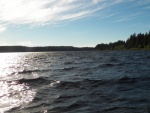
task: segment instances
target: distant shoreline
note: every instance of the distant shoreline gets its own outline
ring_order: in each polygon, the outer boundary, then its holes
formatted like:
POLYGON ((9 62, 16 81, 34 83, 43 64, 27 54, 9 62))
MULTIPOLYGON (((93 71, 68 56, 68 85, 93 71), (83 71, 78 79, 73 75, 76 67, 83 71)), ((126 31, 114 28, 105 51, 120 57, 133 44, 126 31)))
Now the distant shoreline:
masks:
POLYGON ((127 49, 122 49, 114 50, 116 49, 112 50, 98 50, 93 47, 92 49, 92 47, 88 48, 84 47, 86 48, 82 47, 84 48, 78 48, 74 47, 70 49, 64 48, 60 48, 58 47, 57 49, 53 49, 53 47, 50 49, 45 49, 45 47, 40 47, 42 50, 37 50, 40 48, 38 47, 30 47, 18 46, 16 50, 16 46, 8 46, 12 48, 11 49, 6 47, 9 47, 7 46, 2 46, 4 47, 0 47, 0 53, 5 53, 12 52, 10 53, 21 52, 56 52, 71 51, 135 51, 146 50, 150 50, 150 49, 141 49, 137 48, 127 49), (19 48, 18 50, 18 47, 22 47, 24 48, 20 50, 19 48))
POLYGON ((99 50, 93 47, 81 47, 65 46, 54 46, 38 47, 34 47, 18 46, 0 46, 0 53, 16 52, 53 52, 57 51, 57 52, 61 51, 59 52, 64 51, 117 51, 115 50, 120 51, 118 50, 122 51, 139 50, 150 50, 150 49, 139 48, 123 49, 107 49, 99 50))
POLYGON ((51 46, 35 47, 19 46, 0 46, 0 51, 1 53, 8 52, 42 52, 59 51, 85 51, 98 50, 96 51, 101 50, 150 50, 150 30, 149 33, 141 34, 142 33, 136 34, 135 33, 130 36, 126 41, 119 40, 116 42, 111 43, 107 44, 102 43, 97 45, 94 47, 81 47, 65 46, 51 46))
POLYGON ((66 46, 50 46, 38 47, 34 47, 20 46, 0 46, 0 51, 1 53, 8 52, 42 52, 57 51, 88 51, 95 50, 94 47, 80 47, 66 46))

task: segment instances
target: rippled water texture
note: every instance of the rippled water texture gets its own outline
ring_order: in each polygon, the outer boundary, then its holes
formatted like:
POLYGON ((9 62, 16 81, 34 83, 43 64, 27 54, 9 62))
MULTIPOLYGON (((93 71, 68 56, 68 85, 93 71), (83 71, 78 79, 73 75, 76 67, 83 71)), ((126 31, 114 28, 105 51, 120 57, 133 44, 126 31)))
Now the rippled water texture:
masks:
POLYGON ((76 52, 64 52, 32 53, 0 53, 0 113, 66 113, 150 113, 150 51, 87 51, 89 52, 81 51, 76 52))

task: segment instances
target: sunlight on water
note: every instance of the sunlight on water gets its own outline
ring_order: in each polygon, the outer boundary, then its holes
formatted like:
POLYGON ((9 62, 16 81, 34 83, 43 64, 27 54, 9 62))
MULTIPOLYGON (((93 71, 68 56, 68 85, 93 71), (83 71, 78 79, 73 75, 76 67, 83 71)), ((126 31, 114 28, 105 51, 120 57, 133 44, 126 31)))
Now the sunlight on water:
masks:
MULTIPOLYGON (((25 54, 13 53, 0 53, 0 113, 2 113, 16 107, 24 107, 30 102, 34 99, 36 92, 36 90, 30 87, 28 84, 24 83, 19 83, 19 81, 12 81, 13 79, 11 78, 15 77, 16 79, 18 72, 18 71, 23 70, 24 61, 23 59, 25 58, 25 54)), ((18 80, 20 79, 18 78, 17 78, 18 80)))
POLYGON ((1 88, 0 95, 0 113, 2 113, 13 108, 21 106, 22 107, 23 107, 33 100, 36 93, 35 89, 30 89, 30 87, 26 84, 19 84, 18 82, 14 81, 15 82, 0 81, 0 90, 1 88))
POLYGON ((8 53, 0 53, 0 70, 1 74, 0 72, 0 78, 5 77, 8 75, 12 75, 10 74, 17 72, 17 70, 19 67, 19 61, 20 59, 18 54, 16 53, 10 53, 12 54, 8 53))

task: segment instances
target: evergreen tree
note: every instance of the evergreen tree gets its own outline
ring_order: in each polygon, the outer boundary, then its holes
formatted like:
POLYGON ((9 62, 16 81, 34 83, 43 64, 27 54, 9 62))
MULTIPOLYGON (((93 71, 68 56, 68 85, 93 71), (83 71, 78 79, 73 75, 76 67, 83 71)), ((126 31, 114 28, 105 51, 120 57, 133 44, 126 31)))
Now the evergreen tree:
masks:
POLYGON ((136 35, 135 33, 131 35, 130 36, 126 41, 122 41, 120 40, 116 42, 107 44, 98 44, 95 48, 95 49, 104 50, 108 50, 123 49, 132 49, 136 48, 143 49, 143 48, 150 49, 150 30, 149 33, 145 33, 145 34, 140 33, 136 35))

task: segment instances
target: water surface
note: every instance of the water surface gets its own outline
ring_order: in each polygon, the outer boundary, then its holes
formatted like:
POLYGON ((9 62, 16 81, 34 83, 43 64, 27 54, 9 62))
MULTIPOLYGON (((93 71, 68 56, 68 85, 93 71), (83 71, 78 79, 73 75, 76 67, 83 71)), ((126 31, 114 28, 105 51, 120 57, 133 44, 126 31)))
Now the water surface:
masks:
POLYGON ((150 113, 150 52, 148 51, 82 51, 75 52, 68 52, 26 53, 0 53, 0 96, 0 113, 6 112, 7 113, 150 113))

